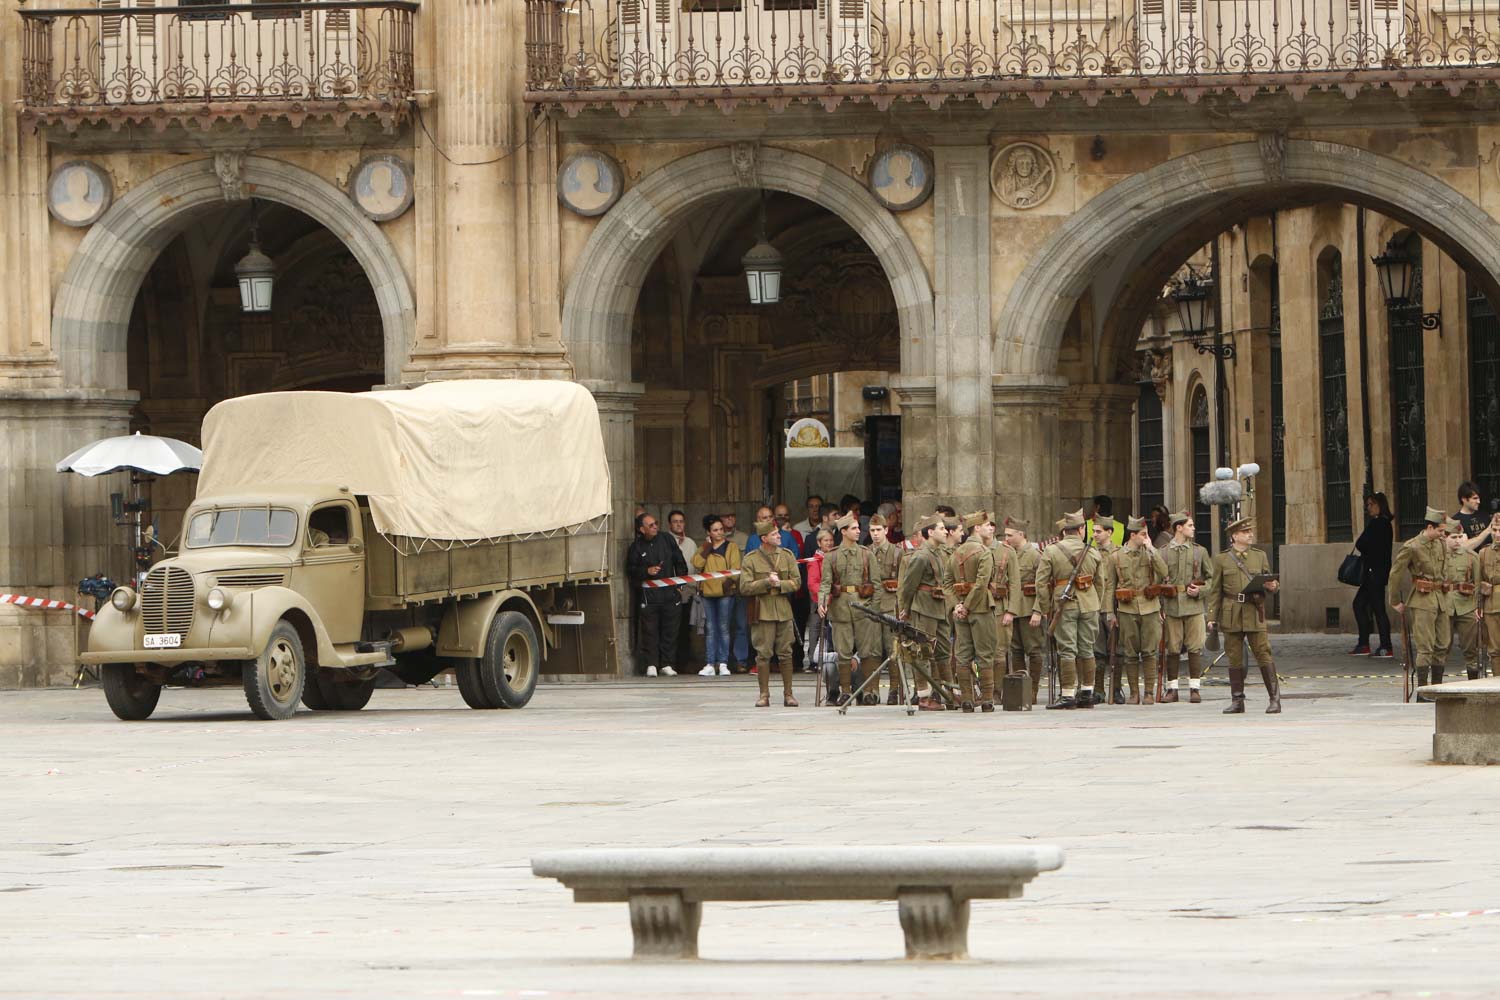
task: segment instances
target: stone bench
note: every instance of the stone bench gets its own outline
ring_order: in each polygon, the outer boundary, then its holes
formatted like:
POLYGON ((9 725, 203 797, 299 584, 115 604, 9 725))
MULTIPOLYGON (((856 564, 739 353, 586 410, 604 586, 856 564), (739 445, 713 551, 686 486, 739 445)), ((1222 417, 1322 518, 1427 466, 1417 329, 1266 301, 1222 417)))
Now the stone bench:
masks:
POLYGON ((549 852, 532 859, 533 874, 556 879, 574 891, 574 902, 628 902, 636 958, 696 958, 702 903, 709 901, 851 900, 896 900, 908 959, 966 958, 970 900, 1020 898, 1024 885, 1040 873, 1062 867, 1062 850, 1052 846, 932 846, 870 847, 830 847, 585 849, 549 852))
POLYGON ((1417 692, 1435 703, 1435 730, 1433 740, 1433 758, 1435 762, 1458 764, 1500 764, 1500 677, 1423 686, 1417 692))

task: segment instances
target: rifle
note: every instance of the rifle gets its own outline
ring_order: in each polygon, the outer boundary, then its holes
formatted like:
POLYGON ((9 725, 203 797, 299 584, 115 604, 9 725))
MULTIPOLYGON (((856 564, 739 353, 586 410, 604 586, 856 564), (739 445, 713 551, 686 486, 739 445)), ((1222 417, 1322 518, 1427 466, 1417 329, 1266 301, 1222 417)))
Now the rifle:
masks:
POLYGON ((822 655, 825 633, 824 621, 821 616, 816 616, 816 608, 813 613, 816 617, 817 639, 812 649, 813 665, 816 676, 815 687, 815 707, 822 707, 825 701, 825 688, 822 655))
POLYGON ((1076 581, 1081 567, 1085 561, 1088 551, 1092 546, 1092 540, 1085 530, 1084 539, 1084 548, 1077 561, 1073 566, 1072 572, 1064 587, 1056 594, 1055 601, 1057 605, 1052 614, 1048 626, 1048 634, 1049 638, 1053 635, 1061 617, 1063 603, 1075 599, 1076 581))
POLYGON ((1414 688, 1413 681, 1415 665, 1413 656, 1406 609, 1403 607, 1400 616, 1404 655, 1403 660, 1403 700, 1408 703, 1412 700, 1414 688))
POLYGON ((1161 615, 1161 631, 1158 648, 1158 679, 1156 691, 1156 699, 1159 704, 1163 700, 1165 690, 1164 686, 1166 634, 1166 618, 1164 610, 1161 615))

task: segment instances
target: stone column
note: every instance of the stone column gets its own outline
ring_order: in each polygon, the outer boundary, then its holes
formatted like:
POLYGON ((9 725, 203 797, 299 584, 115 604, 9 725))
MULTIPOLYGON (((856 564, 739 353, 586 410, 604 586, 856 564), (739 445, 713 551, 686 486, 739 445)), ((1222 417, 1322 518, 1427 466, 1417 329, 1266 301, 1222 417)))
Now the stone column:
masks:
POLYGON ((990 291, 991 234, 990 229, 989 146, 936 147, 934 217, 936 337, 935 428, 937 493, 961 513, 994 505, 994 445, 989 433, 989 388, 993 372, 990 291))
POLYGON ((1061 448, 1059 409, 1066 382, 1062 377, 1015 374, 993 376, 991 387, 991 437, 995 448, 993 490, 998 514, 1018 517, 1031 523, 1030 537, 1034 540, 1047 537, 1060 510, 1059 487, 1061 448))
POLYGON ((1062 433, 1062 471, 1059 489, 1061 502, 1074 505, 1099 493, 1109 494, 1115 504, 1114 510, 1117 517, 1125 514, 1133 494, 1132 481, 1134 463, 1132 418, 1139 389, 1131 385, 1093 383, 1068 386, 1060 398, 1062 433))
POLYGON ((633 650, 631 646, 633 607, 633 595, 624 571, 626 549, 633 538, 634 477, 636 467, 635 444, 635 425, 637 401, 645 391, 640 383, 585 381, 584 385, 593 395, 598 407, 611 479, 611 505, 610 560, 614 617, 613 627, 616 656, 610 670, 620 676, 630 676, 634 670, 633 650))
POLYGON ((900 408, 902 461, 902 497, 905 527, 908 531, 918 518, 932 512, 933 508, 946 494, 939 486, 938 464, 929 460, 938 450, 938 422, 936 418, 936 383, 931 377, 916 377, 901 375, 891 381, 900 408))

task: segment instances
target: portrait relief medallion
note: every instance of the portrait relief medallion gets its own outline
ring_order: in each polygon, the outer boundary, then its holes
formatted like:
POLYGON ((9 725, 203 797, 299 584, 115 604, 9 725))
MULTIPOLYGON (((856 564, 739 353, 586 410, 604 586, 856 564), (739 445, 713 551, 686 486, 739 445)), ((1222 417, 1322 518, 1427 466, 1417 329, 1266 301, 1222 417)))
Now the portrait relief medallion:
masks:
POLYGON ((381 222, 394 220, 406 212, 412 204, 414 195, 413 170, 405 161, 394 155, 382 154, 366 158, 358 166, 350 178, 350 195, 357 206, 373 221, 381 222))
POLYGON ((868 186, 879 202, 891 211, 906 211, 918 207, 928 199, 933 189, 933 172, 930 157, 923 151, 910 145, 895 145, 879 153, 871 163, 868 173, 868 186))
POLYGON ((49 212, 58 222, 71 227, 84 227, 92 225, 108 210, 112 200, 112 184, 106 171, 97 165, 87 161, 71 161, 59 165, 53 172, 49 180, 47 190, 49 212))
POLYGON ((1018 210, 1025 210, 1037 207, 1049 198, 1055 186, 1056 167, 1050 152, 1038 145, 1025 141, 1008 144, 999 150, 992 161, 991 182, 993 193, 1008 207, 1018 210))
POLYGON ((586 217, 603 215, 617 202, 623 192, 623 174, 617 163, 606 154, 595 151, 586 151, 571 155, 560 165, 558 179, 558 196, 563 205, 573 212, 586 217))

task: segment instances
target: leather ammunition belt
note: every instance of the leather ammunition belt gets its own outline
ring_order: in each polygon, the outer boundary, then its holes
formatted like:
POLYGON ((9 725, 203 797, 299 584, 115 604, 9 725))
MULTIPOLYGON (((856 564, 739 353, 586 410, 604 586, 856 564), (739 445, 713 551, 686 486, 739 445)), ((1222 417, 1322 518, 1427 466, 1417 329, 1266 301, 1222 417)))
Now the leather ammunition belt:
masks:
POLYGON ((973 584, 966 582, 955 582, 950 589, 955 596, 962 597, 967 596, 973 589, 973 584))
POLYGON ((991 586, 989 590, 992 596, 998 598, 1003 598, 1008 597, 1009 591, 1008 585, 1002 586, 991 586))
POLYGON ((862 598, 868 598, 874 594, 875 589, 873 584, 864 584, 856 586, 838 586, 834 588, 835 595, 843 594, 844 595, 854 594, 862 598))
POLYGON ((887 578, 882 580, 882 585, 885 591, 891 593, 897 592, 898 588, 898 580, 895 578, 887 578))
POLYGON ((1135 600, 1137 596, 1137 591, 1130 588, 1117 588, 1114 592, 1114 597, 1117 602, 1130 602, 1135 600))
POLYGON ((922 584, 917 587, 919 591, 940 599, 944 596, 944 587, 922 584))
POLYGON ((1174 584, 1161 584, 1152 586, 1146 588, 1146 597, 1160 597, 1171 598, 1177 596, 1179 588, 1174 584))
POLYGON ((1037 590, 1035 583, 1032 583, 1024 583, 1022 586, 1022 593, 1026 596, 1036 596, 1037 590))
POLYGON ((1430 594, 1440 589, 1441 585, 1435 581, 1426 578, 1418 577, 1413 577, 1413 587, 1415 591, 1420 594, 1430 594))
MULTIPOLYGON (((1084 591, 1090 589, 1093 583, 1094 577, 1091 575, 1079 575, 1073 581, 1075 589, 1079 591, 1084 591)), ((1059 591, 1066 587, 1069 581, 1065 580, 1060 580, 1053 583, 1053 587, 1054 591, 1059 591)))
POLYGON ((1474 583, 1463 582, 1455 585, 1458 593, 1463 596, 1472 596, 1476 589, 1474 583))
POLYGON ((1263 602, 1264 596, 1262 593, 1255 593, 1247 594, 1242 592, 1234 595, 1234 603, 1243 604, 1247 603, 1256 604, 1263 602))

